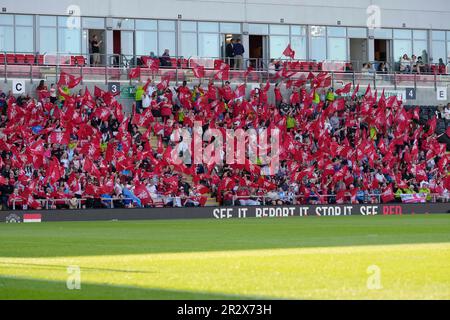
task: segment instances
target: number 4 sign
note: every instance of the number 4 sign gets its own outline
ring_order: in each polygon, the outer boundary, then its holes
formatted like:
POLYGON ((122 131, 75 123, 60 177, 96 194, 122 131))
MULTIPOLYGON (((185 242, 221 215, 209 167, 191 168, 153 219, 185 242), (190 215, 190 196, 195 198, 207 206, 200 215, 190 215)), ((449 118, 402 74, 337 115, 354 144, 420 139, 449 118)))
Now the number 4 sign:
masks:
POLYGON ((406 99, 409 100, 416 100, 416 89, 414 88, 406 88, 406 99))

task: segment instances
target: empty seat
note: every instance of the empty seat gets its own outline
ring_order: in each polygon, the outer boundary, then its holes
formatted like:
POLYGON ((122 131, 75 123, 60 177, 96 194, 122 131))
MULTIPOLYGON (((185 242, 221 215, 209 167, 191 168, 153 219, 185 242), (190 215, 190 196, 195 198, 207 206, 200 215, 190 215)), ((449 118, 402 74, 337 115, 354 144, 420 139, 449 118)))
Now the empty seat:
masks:
POLYGON ((37 55, 37 64, 40 65, 44 65, 44 55, 37 55))
POLYGON ((34 66, 36 58, 35 55, 30 54, 26 54, 28 55, 25 55, 25 63, 28 64, 33 64, 34 66))
POLYGON ((16 56, 13 54, 7 54, 6 56, 7 64, 16 64, 16 56))
POLYGON ((26 62, 26 56, 23 54, 16 54, 16 63, 19 64, 25 64, 26 62))
POLYGON ((4 54, 0 54, 0 65, 4 65, 5 63, 5 55, 4 54))

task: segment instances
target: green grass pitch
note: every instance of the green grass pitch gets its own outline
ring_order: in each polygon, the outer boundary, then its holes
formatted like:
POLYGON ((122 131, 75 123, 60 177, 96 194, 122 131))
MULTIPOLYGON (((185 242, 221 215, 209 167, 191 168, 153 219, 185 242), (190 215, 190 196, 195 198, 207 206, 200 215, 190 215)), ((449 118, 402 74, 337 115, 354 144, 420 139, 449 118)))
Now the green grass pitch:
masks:
POLYGON ((223 221, 211 220, 125 222, 50 223, 34 224, 0 224, 0 299, 450 299, 450 215, 417 215, 413 216, 391 216, 311 217, 280 219, 256 219, 223 221), (69 290, 67 285, 78 279, 82 280, 80 290, 69 290), (80 267, 81 274, 72 273, 68 266, 80 267))

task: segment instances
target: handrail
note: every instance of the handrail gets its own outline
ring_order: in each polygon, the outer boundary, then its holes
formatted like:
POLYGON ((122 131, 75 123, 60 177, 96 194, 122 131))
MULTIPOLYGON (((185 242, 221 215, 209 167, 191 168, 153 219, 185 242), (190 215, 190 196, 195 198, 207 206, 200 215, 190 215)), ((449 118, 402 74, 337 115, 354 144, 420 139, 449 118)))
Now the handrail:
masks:
MULTIPOLYGON (((263 205, 268 205, 267 199, 271 201, 269 196, 265 195, 261 196, 255 195, 243 196, 239 196, 233 195, 233 205, 236 206, 238 200, 243 199, 253 199, 263 205)), ((299 204, 297 200, 307 200, 312 197, 315 198, 321 199, 327 199, 326 203, 328 204, 328 199, 332 198, 336 199, 337 195, 325 195, 315 194, 310 196, 300 195, 294 195, 294 205, 299 204)), ((415 195, 427 195, 427 198, 431 196, 431 201, 426 202, 432 203, 436 203, 439 199, 444 202, 449 202, 450 200, 449 195, 443 195, 435 193, 429 194, 418 193, 415 195)), ((380 194, 364 194, 364 204, 374 204, 372 203, 380 204, 382 203, 381 199, 382 195, 380 194), (368 200, 376 198, 376 202, 368 202, 368 200)), ((342 204, 348 204, 352 203, 352 195, 349 195, 347 191, 344 198, 350 199, 350 202, 345 202, 342 204)), ((279 199, 273 201, 283 201, 285 200, 279 199)), ((285 198, 289 198, 288 196, 285 198)))
MULTIPOLYGON (((67 198, 57 199, 53 198, 45 199, 33 199, 40 203, 43 208, 44 206, 46 210, 51 210, 50 205, 57 202, 65 202, 65 205, 67 205, 72 201, 76 201, 77 205, 77 209, 82 209, 82 204, 90 199, 97 199, 103 202, 111 202, 109 209, 114 209, 114 201, 129 201, 134 202, 136 198, 125 198, 127 197, 119 198, 89 197, 80 199, 76 198, 67 198)), ((193 201, 198 197, 184 196, 166 196, 158 195, 159 201, 152 199, 153 204, 157 205, 162 203, 165 207, 167 205, 168 199, 179 199, 183 201, 191 200, 193 201)), ((16 212, 16 204, 24 205, 25 200, 21 199, 11 199, 12 206, 12 210, 16 212)), ((172 207, 176 206, 175 200, 172 207)))
MULTIPOLYGON (((0 53, 4 55, 0 61, 3 65, 4 81, 8 81, 9 77, 20 78, 28 78, 32 83, 34 79, 43 79, 44 75, 58 78, 62 71, 71 72, 72 69, 85 80, 100 81, 99 76, 103 76, 106 86, 109 82, 128 81, 132 85, 133 81, 128 76, 130 69, 134 67, 138 57, 134 56, 112 55, 100 55, 106 58, 106 63, 96 66, 91 65, 89 60, 90 54, 63 56, 67 58, 64 64, 61 58, 62 54, 58 53, 55 57, 55 64, 49 64, 44 60, 42 65, 36 58, 33 63, 21 62, 9 63, 7 56, 8 52, 0 53), (17 66, 29 66, 29 70, 25 71, 17 68, 17 66), (78 64, 76 57, 81 57, 84 62, 78 64), (71 60, 75 60, 75 64, 71 64, 71 60)), ((333 85, 337 82, 353 82, 354 85, 359 82, 373 83, 374 87, 380 86, 380 82, 393 84, 395 91, 403 81, 405 86, 420 86, 437 88, 439 83, 450 84, 450 74, 439 74, 441 68, 435 67, 434 72, 418 73, 403 72, 399 73, 395 71, 388 73, 378 72, 374 70, 367 72, 358 72, 354 70, 345 70, 326 71, 333 77, 333 85)), ((178 84, 182 80, 195 79, 191 70, 195 61, 200 60, 205 64, 208 71, 214 69, 214 60, 220 58, 182 57, 170 57, 175 63, 170 67, 161 66, 159 73, 153 72, 149 73, 145 71, 147 68, 141 66, 144 71, 144 76, 140 77, 139 82, 146 75, 153 78, 161 76, 165 70, 174 70, 174 80, 178 84)), ((258 82, 269 80, 276 81, 276 77, 271 74, 269 69, 264 66, 264 68, 256 68, 251 73, 255 75, 255 79, 244 78, 245 70, 235 70, 231 68, 231 77, 237 81, 258 82)), ((299 70, 292 70, 296 73, 295 78, 303 73, 320 72, 321 68, 315 67, 313 71, 300 66, 299 70)), ((283 63, 302 62, 319 65, 327 62, 279 59, 283 63)), ((247 65, 255 59, 244 59, 247 65)), ((212 77, 210 71, 208 77, 212 77)), ((343 61, 339 63, 349 63, 343 61)))

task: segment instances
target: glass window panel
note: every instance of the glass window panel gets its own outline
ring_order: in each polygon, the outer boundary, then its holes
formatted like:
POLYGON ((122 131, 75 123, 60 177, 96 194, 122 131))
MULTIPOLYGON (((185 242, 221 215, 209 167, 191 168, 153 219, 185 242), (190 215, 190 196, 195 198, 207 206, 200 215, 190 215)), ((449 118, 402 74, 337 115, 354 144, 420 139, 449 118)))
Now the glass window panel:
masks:
POLYGON ((12 15, 8 15, 0 14, 0 25, 13 25, 14 23, 14 16, 12 15))
POLYGON ((40 44, 39 52, 42 54, 50 53, 54 54, 57 53, 57 29, 53 27, 41 27, 39 30, 39 38, 40 44))
POLYGON ((214 34, 200 33, 199 36, 199 56, 202 57, 206 57, 215 58, 220 57, 219 41, 219 37, 218 34, 214 34))
POLYGON ((411 30, 395 29, 394 32, 394 38, 397 39, 411 39, 411 30))
POLYGON ((413 30, 413 38, 416 40, 427 40, 428 38, 427 31, 423 30, 413 30))
POLYGON ((157 21, 155 20, 136 20, 136 30, 157 30, 157 21))
POLYGON ((272 34, 285 35, 289 35, 289 26, 287 25, 270 25, 270 33, 272 34))
POLYGON ((83 26, 83 28, 90 29, 105 29, 105 19, 101 18, 83 18, 82 22, 83 26))
POLYGON ((346 37, 346 28, 344 27, 328 27, 327 30, 328 36, 333 37, 346 37))
POLYGON ((417 57, 422 56, 427 56, 428 54, 428 42, 425 40, 416 40, 414 41, 413 42, 413 52, 417 57), (424 53, 425 50, 425 55, 424 53))
POLYGON ((220 23, 220 29, 221 33, 237 34, 241 34, 242 30, 241 29, 241 24, 239 23, 220 23))
POLYGON ((59 28, 58 33, 59 46, 58 50, 62 53, 69 54, 80 54, 81 48, 81 33, 79 29, 59 28))
POLYGON ((347 33, 348 31, 348 37, 351 38, 367 38, 367 29, 363 28, 348 28, 347 33))
POLYGON ((83 30, 82 31, 82 42, 81 40, 82 48, 82 54, 85 55, 90 54, 91 49, 92 49, 90 44, 90 40, 88 36, 89 35, 89 31, 85 29, 83 30))
POLYGON ((51 27, 56 27, 57 25, 57 18, 53 16, 40 16, 39 18, 39 22, 40 26, 51 27))
POLYGON ((1 26, 0 24, 0 51, 13 52, 14 50, 14 30, 12 26, 1 26))
POLYGON ((450 41, 448 42, 447 43, 447 60, 449 63, 450 59, 450 41))
POLYGON ((305 60, 307 59, 307 44, 306 37, 298 37, 294 36, 292 37, 291 38, 291 45, 292 49, 296 52, 296 59, 305 60))
POLYGON ((33 41, 34 40, 33 27, 26 27, 18 26, 15 31, 16 45, 16 52, 23 53, 32 53, 34 52, 34 48, 33 41))
POLYGON ((27 26, 33 26, 33 16, 27 15, 17 15, 15 16, 16 22, 15 20, 16 25, 27 26))
POLYGON ((375 39, 392 39, 392 29, 374 29, 374 35, 375 39))
POLYGON ((347 59, 347 39, 345 38, 329 38, 328 41, 328 58, 329 60, 338 61, 346 61, 347 59))
POLYGON ((175 32, 160 32, 159 35, 159 55, 162 55, 166 49, 170 50, 169 51, 171 56, 176 56, 176 41, 175 32))
POLYGON ((264 24, 249 24, 249 34, 256 35, 268 35, 268 25, 264 24))
POLYGON ((121 51, 123 55, 127 56, 128 60, 129 59, 133 56, 134 56, 134 32, 132 31, 123 31, 125 32, 121 32, 121 51))
POLYGON ((432 31, 432 40, 440 40, 445 41, 446 33, 443 31, 432 31))
POLYGON ((432 51, 433 49, 432 55, 433 59, 432 63, 439 63, 439 59, 443 59, 444 63, 446 60, 446 42, 442 41, 433 41, 432 44, 432 51))
POLYGON ((136 55, 143 56, 141 55, 147 56, 151 54, 152 51, 156 56, 158 53, 158 49, 157 47, 158 43, 157 36, 157 32, 155 31, 136 31, 136 55))
POLYGON ((188 21, 185 21, 181 22, 181 31, 186 32, 197 32, 197 23, 195 22, 188 21))
POLYGON ((159 26, 159 30, 162 31, 175 31, 176 26, 174 21, 167 21, 161 20, 158 22, 159 26))
POLYGON ((306 27, 304 26, 291 26, 291 34, 294 36, 306 36, 306 27))
POLYGON ((278 58, 283 57, 283 53, 289 43, 289 36, 270 36, 270 57, 273 58, 278 58))
POLYGON ((181 33, 181 48, 180 55, 186 58, 197 56, 197 34, 195 33, 181 33))
POLYGON ((135 21, 134 19, 130 19, 127 18, 123 19, 113 19, 113 27, 114 29, 129 30, 134 30, 135 28, 135 21))
POLYGON ((322 37, 312 37, 311 40, 311 59, 314 60, 318 61, 322 61, 326 60, 327 55, 326 44, 326 38, 322 37))
POLYGON ((395 61, 399 61, 404 54, 407 54, 410 58, 412 54, 412 42, 409 40, 394 40, 394 57, 395 61))
POLYGON ((326 27, 320 26, 311 26, 310 29, 310 35, 313 37, 325 37, 326 35, 326 27))
POLYGON ((219 25, 218 23, 208 22, 199 22, 198 25, 199 32, 213 32, 218 33, 219 31, 219 25))

